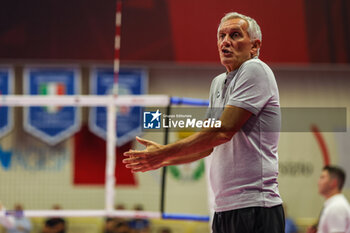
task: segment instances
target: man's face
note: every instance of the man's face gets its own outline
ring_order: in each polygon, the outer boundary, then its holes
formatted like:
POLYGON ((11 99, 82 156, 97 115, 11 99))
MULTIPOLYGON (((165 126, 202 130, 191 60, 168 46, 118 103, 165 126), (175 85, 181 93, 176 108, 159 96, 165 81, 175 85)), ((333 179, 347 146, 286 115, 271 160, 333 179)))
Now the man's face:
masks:
MULTIPOLYGON (((230 19, 222 23, 219 29, 218 36, 217 44, 221 62, 226 68, 228 72, 232 71, 238 68, 242 63, 256 55, 257 50, 250 38, 247 31, 248 27, 248 23, 244 20, 240 18, 233 18, 235 19, 230 19)), ((259 47, 260 45, 260 41, 257 42, 259 47)))
POLYGON ((332 188, 332 183, 333 179, 330 176, 329 172, 327 170, 323 170, 319 178, 318 185, 318 189, 320 194, 323 195, 327 195, 328 193, 332 188))

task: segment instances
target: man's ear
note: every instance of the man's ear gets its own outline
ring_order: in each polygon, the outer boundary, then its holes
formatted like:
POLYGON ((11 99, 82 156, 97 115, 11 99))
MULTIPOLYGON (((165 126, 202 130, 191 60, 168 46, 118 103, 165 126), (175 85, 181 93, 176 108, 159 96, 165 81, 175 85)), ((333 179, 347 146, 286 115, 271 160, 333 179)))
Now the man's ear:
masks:
POLYGON ((337 188, 338 190, 338 180, 335 178, 331 178, 331 187, 333 188, 337 188))
POLYGON ((251 56, 252 58, 258 55, 258 50, 260 49, 261 45, 262 44, 260 40, 257 39, 251 42, 252 43, 252 47, 250 52, 251 54, 251 56))

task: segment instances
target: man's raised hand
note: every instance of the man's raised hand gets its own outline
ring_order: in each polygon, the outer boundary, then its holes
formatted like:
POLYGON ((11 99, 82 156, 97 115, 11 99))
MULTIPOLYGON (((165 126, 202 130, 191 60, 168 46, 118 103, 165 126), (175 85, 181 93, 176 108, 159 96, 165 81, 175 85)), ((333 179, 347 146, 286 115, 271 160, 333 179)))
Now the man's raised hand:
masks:
POLYGON ((144 172, 157 169, 165 165, 165 160, 166 156, 162 153, 161 148, 165 147, 152 141, 136 137, 136 140, 140 143, 147 147, 142 151, 138 150, 128 150, 130 151, 124 153, 124 156, 130 157, 123 160, 123 163, 125 163, 127 168, 129 168, 134 172, 144 172))

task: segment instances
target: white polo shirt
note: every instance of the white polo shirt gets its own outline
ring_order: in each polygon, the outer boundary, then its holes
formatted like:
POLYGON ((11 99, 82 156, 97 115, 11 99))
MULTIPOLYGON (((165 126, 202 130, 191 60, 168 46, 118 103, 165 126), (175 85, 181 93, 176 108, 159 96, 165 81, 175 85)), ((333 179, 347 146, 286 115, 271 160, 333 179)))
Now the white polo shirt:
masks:
POLYGON ((278 158, 277 147, 279 138, 280 122, 279 94, 275 78, 273 72, 265 63, 255 57, 243 63, 238 69, 227 74, 224 73, 218 76, 213 80, 210 91, 210 105, 208 111, 207 117, 212 118, 219 119, 226 105, 236 106, 250 111, 252 115, 241 129, 234 135, 230 141, 215 147, 211 155, 212 159, 210 175, 210 181, 215 197, 215 211, 219 212, 249 207, 270 207, 278 205, 282 203, 278 189, 278 184, 277 180, 278 172, 278 158))
POLYGON ((343 194, 337 194, 326 200, 318 226, 318 233, 350 233, 350 206, 343 194))

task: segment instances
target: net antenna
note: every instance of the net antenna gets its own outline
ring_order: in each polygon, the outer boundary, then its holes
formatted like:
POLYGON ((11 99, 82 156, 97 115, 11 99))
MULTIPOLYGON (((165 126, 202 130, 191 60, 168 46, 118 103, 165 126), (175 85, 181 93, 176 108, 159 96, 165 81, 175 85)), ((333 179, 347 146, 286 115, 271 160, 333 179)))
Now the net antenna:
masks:
MULTIPOLYGON (((106 183, 105 187, 106 191, 105 202, 105 208, 107 212, 112 212, 114 209, 115 184, 116 182, 115 177, 116 157, 116 153, 115 146, 117 142, 116 131, 116 126, 117 116, 116 118, 117 109, 115 104, 111 104, 106 107, 108 108, 107 115, 107 149, 106 172, 106 183)), ((114 65, 114 79, 112 92, 115 99, 118 97, 118 84, 120 68, 120 54, 121 32, 122 8, 122 0, 116 0, 116 23, 115 32, 114 65)))

